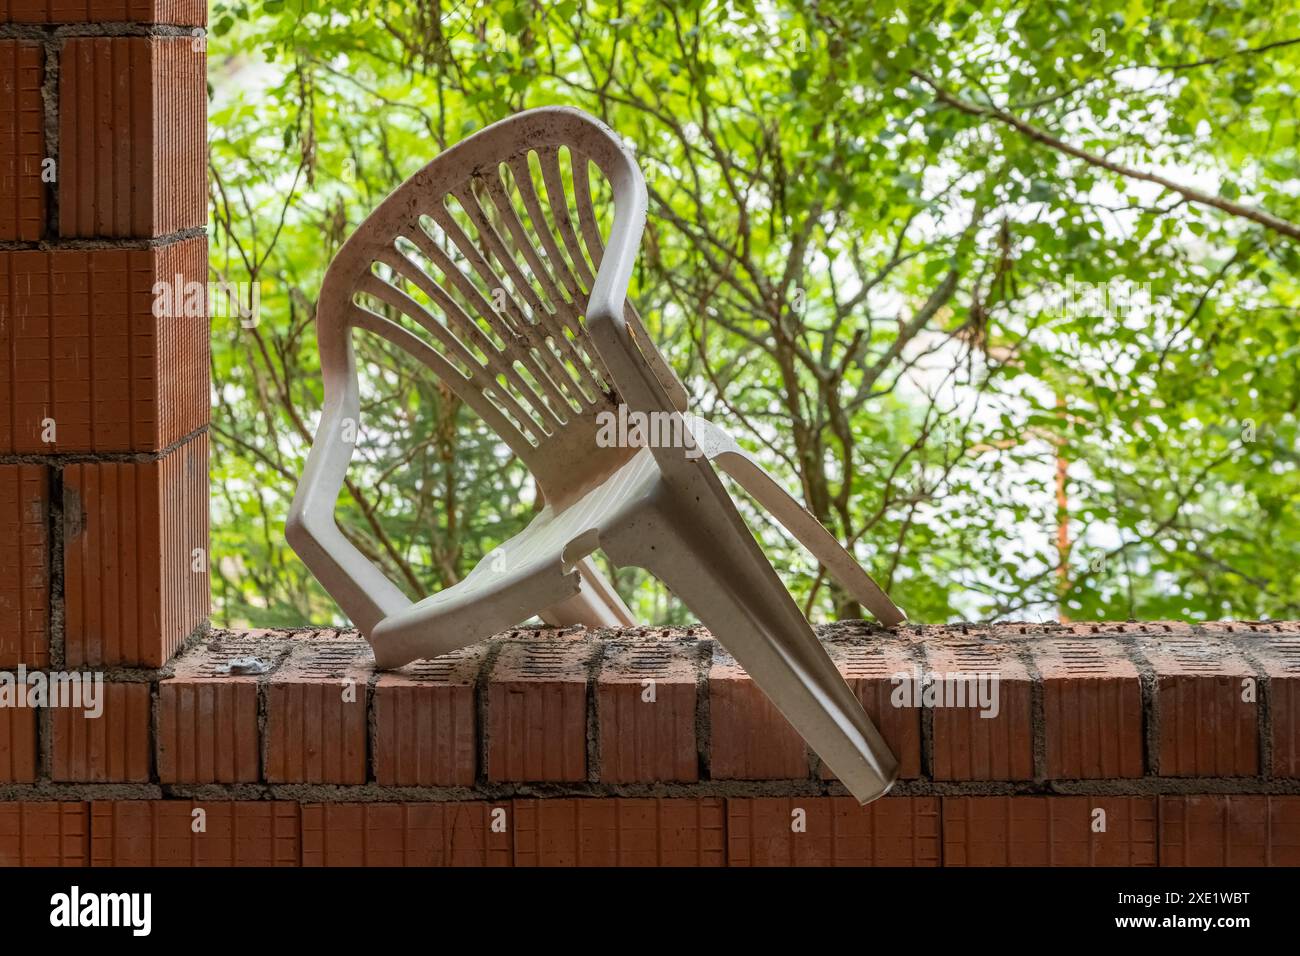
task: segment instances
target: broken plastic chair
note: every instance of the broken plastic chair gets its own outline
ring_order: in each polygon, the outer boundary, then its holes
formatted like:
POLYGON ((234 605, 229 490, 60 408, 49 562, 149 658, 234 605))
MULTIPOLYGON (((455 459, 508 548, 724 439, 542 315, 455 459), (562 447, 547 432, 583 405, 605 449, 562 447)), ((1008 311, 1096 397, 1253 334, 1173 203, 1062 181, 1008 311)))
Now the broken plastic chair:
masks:
POLYGON ((325 275, 316 311, 325 406, 287 524, 287 540, 370 642, 381 669, 451 652, 540 615, 551 624, 629 625, 633 616, 588 557, 599 548, 617 565, 642 567, 662 581, 707 627, 860 802, 880 797, 895 780, 896 761, 747 528, 712 464, 729 474, 814 554, 845 589, 888 626, 906 618, 829 533, 724 432, 687 412, 687 392, 650 339, 625 294, 645 223, 648 193, 637 162, 609 128, 574 108, 529 110, 482 130, 434 159, 391 194, 343 245, 325 275), (414 604, 340 532, 333 515, 361 422, 353 330, 379 335, 427 365, 531 469, 546 505, 523 531, 491 552, 459 583, 414 604), (597 438, 622 403, 625 412, 681 428, 682 441, 635 446, 597 438), (594 206, 589 165, 600 171, 613 205, 613 224, 603 231, 594 206))

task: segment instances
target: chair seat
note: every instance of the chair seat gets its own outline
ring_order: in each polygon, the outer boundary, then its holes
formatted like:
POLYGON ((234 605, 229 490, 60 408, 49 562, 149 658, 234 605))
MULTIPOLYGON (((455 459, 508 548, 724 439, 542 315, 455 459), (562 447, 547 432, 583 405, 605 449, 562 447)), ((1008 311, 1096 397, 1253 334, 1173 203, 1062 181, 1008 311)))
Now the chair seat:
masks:
MULTIPOLYGON (((486 554, 464 579, 386 618, 376 630, 376 642, 402 634, 402 642, 438 641, 433 634, 443 627, 455 632, 459 639, 479 640, 512 626, 575 593, 577 586, 574 564, 597 548, 600 530, 622 519, 653 495, 662 475, 650 449, 642 449, 606 480, 560 511, 547 505, 524 530, 486 554), (457 616, 468 608, 482 621, 485 601, 498 610, 471 635, 457 616)), ((431 645, 422 657, 439 652, 431 645)))

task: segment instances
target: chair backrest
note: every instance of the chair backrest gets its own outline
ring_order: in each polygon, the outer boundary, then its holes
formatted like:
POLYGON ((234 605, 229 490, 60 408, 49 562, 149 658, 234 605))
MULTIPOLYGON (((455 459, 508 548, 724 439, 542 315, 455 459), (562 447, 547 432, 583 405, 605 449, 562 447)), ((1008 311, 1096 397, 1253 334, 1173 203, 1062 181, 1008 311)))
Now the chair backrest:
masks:
MULTIPOLYGON (((635 248, 645 224, 645 185, 634 159, 612 131, 585 113, 567 107, 525 111, 480 131, 437 157, 395 190, 358 228, 335 257, 323 281, 317 316, 325 389, 356 387, 351 335, 358 328, 381 336, 417 357, 486 422, 530 468, 548 502, 569 500, 599 482, 629 459, 636 449, 597 446, 598 414, 617 411, 621 398, 585 329, 583 317, 607 245, 635 248), (613 223, 603 232, 588 171, 594 164, 612 193, 613 223)), ((641 353, 677 408, 685 412, 687 395, 628 302, 626 320, 641 353)))

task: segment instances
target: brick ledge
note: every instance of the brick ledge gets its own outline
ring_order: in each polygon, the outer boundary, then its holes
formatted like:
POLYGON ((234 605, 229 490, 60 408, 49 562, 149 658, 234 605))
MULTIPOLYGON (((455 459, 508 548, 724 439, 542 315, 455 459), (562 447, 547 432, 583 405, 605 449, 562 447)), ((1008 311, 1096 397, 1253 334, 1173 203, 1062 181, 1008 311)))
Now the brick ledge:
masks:
POLYGON ((894 633, 854 621, 821 628, 826 646, 900 757, 904 776, 889 797, 860 809, 719 646, 701 629, 515 630, 441 660, 378 674, 359 635, 332 629, 210 631, 159 670, 113 670, 104 716, 93 722, 74 712, 0 709, 0 740, 10 744, 0 775, 0 864, 243 865, 721 865, 1300 865, 1299 624, 1288 623, 913 626, 894 633), (970 708, 892 707, 893 674, 910 669, 998 673, 999 715, 985 720, 970 708), (237 658, 257 658, 261 673, 221 673, 237 658), (199 810, 208 824, 200 835, 190 829, 199 810))

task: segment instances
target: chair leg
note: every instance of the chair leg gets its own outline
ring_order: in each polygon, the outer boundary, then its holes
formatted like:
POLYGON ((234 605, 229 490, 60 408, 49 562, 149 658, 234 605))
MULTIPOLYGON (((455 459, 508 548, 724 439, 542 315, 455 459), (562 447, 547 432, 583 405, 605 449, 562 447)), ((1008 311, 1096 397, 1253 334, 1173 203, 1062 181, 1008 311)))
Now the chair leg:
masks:
POLYGON ((581 578, 581 587, 579 593, 540 612, 539 616, 549 625, 559 627, 578 625, 589 627, 633 627, 638 623, 613 586, 588 557, 577 563, 581 578))
POLYGON ((826 568, 828 573, 856 600, 865 607, 886 627, 894 627, 905 622, 907 617, 830 532, 725 431, 697 416, 691 416, 689 424, 693 435, 708 458, 731 477, 790 532, 826 568))
POLYGON ((601 530, 602 549, 619 565, 641 566, 661 580, 688 607, 735 658, 802 737, 862 804, 884 795, 896 779, 898 763, 789 594, 749 534, 721 509, 734 507, 730 501, 651 501, 619 525, 601 530))

